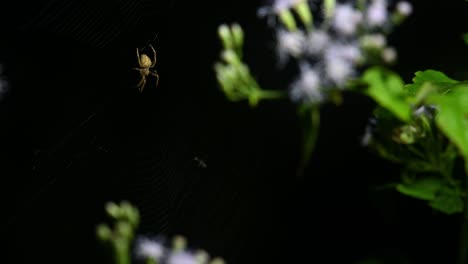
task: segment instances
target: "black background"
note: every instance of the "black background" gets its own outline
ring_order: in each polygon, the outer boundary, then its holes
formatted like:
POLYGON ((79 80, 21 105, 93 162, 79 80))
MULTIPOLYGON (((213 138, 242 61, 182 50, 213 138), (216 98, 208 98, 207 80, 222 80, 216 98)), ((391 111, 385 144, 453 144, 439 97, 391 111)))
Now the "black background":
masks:
MULTIPOLYGON (((373 105, 369 99, 348 93, 341 107, 323 106, 319 143, 302 181, 294 177, 300 154, 300 129, 294 106, 287 102, 263 102, 254 110, 245 103, 229 103, 217 88, 212 67, 220 48, 216 33, 218 24, 237 21, 244 26, 246 33, 246 59, 261 83, 272 90, 292 80, 290 76, 278 75, 271 46, 273 32, 255 15, 261 1, 110 1, 4 1, 0 15, 2 35, 0 54, 9 88, 0 105, 1 111, 2 166, 1 189, 4 216, 1 223, 2 255, 8 263, 103 263, 105 255, 94 237, 94 225, 105 220, 103 209, 105 201, 128 199, 140 208, 143 219, 139 233, 144 234, 186 234, 192 247, 201 247, 234 263, 352 263, 371 256, 383 257, 390 263, 406 263, 399 259, 408 259, 415 263, 455 263, 460 219, 435 213, 423 203, 389 191, 375 191, 373 187, 398 179, 398 167, 381 160, 360 146, 360 138, 373 105), (150 82, 141 95, 134 86, 139 76, 129 69, 135 66, 135 48, 154 44, 158 53, 157 69, 161 78, 159 87, 150 82), (202 159, 207 166, 201 166, 195 159, 202 159)), ((468 5, 464 0, 450 1, 414 1, 414 15, 389 38, 399 51, 399 63, 394 67, 408 82, 416 70, 431 68, 444 71, 453 78, 468 79, 468 49, 461 39, 461 34, 468 31, 468 5)))

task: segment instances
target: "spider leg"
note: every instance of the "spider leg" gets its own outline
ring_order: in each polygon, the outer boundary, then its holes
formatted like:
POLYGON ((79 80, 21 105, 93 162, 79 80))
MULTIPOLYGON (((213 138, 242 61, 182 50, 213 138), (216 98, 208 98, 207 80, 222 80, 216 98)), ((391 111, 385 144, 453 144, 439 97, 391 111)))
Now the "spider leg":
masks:
POLYGON ((145 79, 142 75, 137 85, 136 85, 140 90, 140 86, 142 86, 142 85, 145 80, 145 79))
POLYGON ((137 47, 136 49, 137 61, 140 67, 142 67, 140 59, 139 49, 137 47))
POLYGON ((141 94, 142 91, 143 92, 144 87, 145 89, 146 83, 146 78, 144 77, 142 77, 141 81, 141 85, 138 86, 138 88, 141 94))
POLYGON ((156 87, 158 87, 159 83, 159 74, 158 76, 157 72, 150 72, 150 74, 154 76, 156 79, 156 87))
POLYGON ((153 52, 153 61, 150 67, 151 67, 151 68, 155 66, 156 64, 157 59, 156 52, 153 46, 150 44, 149 46, 153 52))

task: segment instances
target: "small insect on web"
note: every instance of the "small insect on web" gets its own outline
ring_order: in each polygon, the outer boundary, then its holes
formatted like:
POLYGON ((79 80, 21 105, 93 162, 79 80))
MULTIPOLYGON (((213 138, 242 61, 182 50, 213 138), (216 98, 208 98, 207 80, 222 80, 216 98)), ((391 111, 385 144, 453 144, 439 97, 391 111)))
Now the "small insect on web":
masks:
POLYGON ((150 75, 155 77, 156 79, 156 86, 158 86, 159 82, 159 76, 155 69, 154 68, 156 64, 157 57, 156 56, 156 52, 154 48, 150 43, 148 46, 151 50, 153 54, 152 53, 153 61, 148 54, 140 54, 140 51, 142 51, 146 48, 141 49, 141 50, 137 48, 136 51, 137 59, 139 67, 140 68, 133 68, 133 69, 138 71, 140 75, 140 80, 137 85, 139 91, 142 92, 146 85, 147 79, 150 75))

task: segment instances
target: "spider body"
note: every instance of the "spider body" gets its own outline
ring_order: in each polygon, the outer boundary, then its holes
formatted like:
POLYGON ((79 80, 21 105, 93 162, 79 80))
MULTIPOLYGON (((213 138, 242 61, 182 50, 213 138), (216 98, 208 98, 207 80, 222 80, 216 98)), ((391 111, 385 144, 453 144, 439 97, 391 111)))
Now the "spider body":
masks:
POLYGON ((156 78, 156 86, 158 86, 159 80, 159 76, 154 68, 154 67, 156 63, 156 52, 152 45, 149 45, 153 53, 153 60, 146 54, 141 54, 140 56, 140 51, 137 47, 136 51, 137 59, 139 67, 140 68, 132 68, 140 73, 140 80, 137 85, 139 91, 142 92, 146 85, 147 79, 150 74, 156 78))

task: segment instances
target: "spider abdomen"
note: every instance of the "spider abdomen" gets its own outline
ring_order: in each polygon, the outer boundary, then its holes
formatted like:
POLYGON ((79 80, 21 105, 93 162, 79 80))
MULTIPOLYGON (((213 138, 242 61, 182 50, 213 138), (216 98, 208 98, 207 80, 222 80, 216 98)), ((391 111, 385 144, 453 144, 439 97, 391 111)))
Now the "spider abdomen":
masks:
POLYGON ((145 54, 141 54, 143 55, 140 55, 140 63, 142 68, 147 68, 151 67, 152 63, 151 59, 145 54))

